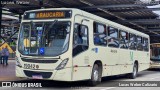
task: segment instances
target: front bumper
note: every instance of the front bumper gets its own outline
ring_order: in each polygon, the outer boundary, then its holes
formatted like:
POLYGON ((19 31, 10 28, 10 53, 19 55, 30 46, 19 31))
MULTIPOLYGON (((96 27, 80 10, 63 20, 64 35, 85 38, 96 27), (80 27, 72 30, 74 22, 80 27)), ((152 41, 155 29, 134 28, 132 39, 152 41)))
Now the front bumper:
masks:
POLYGON ((64 81, 72 81, 71 75, 71 71, 72 69, 68 67, 69 68, 65 68, 61 70, 51 70, 53 71, 49 70, 36 70, 24 69, 21 67, 16 66, 16 76, 19 77, 24 77, 28 78, 33 79, 32 76, 35 75, 41 75, 42 77, 42 79, 49 80, 64 81))

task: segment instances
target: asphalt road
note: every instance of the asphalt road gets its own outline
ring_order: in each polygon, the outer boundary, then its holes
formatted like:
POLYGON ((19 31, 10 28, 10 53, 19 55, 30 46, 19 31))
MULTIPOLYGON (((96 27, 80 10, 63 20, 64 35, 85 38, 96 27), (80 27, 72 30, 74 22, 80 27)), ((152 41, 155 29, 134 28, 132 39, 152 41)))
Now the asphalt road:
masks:
POLYGON ((17 83, 21 82, 22 83, 33 83, 31 82, 41 83, 44 88, 11 88, 1 87, 0 90, 9 90, 7 89, 16 90, 23 90, 21 89, 28 90, 32 90, 36 89, 41 90, 47 89, 51 90, 55 90, 59 89, 64 90, 78 89, 87 90, 143 90, 159 90, 160 88, 160 71, 159 69, 149 70, 143 71, 138 73, 138 75, 136 79, 129 79, 126 75, 122 75, 116 76, 106 77, 102 79, 102 83, 94 87, 91 87, 87 85, 87 81, 73 82, 72 83, 66 82, 62 82, 47 80, 32 80, 24 78, 17 78, 16 79, 14 70, 15 68, 15 62, 13 61, 9 61, 9 65, 7 66, 0 65, 0 81, 13 81, 17 83), (133 84, 136 85, 131 87, 131 83, 133 86, 133 84), (151 85, 153 86, 155 87, 151 87, 151 85), (127 86, 128 85, 130 86, 127 86), (147 86, 144 86, 145 85, 147 86))

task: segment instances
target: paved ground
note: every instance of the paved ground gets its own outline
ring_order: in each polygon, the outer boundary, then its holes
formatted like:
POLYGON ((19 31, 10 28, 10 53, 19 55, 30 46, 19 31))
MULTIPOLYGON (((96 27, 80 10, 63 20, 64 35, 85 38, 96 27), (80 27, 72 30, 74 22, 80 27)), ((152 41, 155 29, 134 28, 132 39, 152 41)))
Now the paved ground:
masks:
MULTIPOLYGON (((74 89, 91 90, 143 90, 159 90, 160 88, 160 87, 118 87, 119 83, 120 84, 126 83, 124 84, 133 83, 148 83, 146 82, 152 83, 156 83, 154 82, 149 82, 152 81, 157 81, 158 85, 160 85, 160 70, 149 70, 143 71, 139 73, 137 78, 136 79, 132 79, 126 78, 128 77, 124 75, 118 76, 106 77, 102 79, 102 83, 98 85, 95 87, 90 87, 88 86, 86 81, 78 82, 68 83, 70 82, 61 82, 46 80, 36 80, 20 79, 15 77, 15 62, 14 60, 10 60, 9 63, 9 65, 7 66, 0 65, 0 81, 21 81, 22 83, 29 82, 36 82, 41 83, 45 86, 51 87, 53 88, 38 88, 40 90, 47 89, 51 90, 64 89, 71 90, 69 89, 74 89), (145 82, 140 82, 140 81, 144 81, 145 82)), ((30 90, 37 89, 37 88, 0 88, 0 90, 6 90, 10 89, 15 90, 19 90, 23 89, 25 90, 32 89, 30 90)))
POLYGON ((0 81, 6 81, 19 80, 19 79, 15 77, 15 61, 13 60, 9 60, 8 65, 8 66, 0 64, 0 81))

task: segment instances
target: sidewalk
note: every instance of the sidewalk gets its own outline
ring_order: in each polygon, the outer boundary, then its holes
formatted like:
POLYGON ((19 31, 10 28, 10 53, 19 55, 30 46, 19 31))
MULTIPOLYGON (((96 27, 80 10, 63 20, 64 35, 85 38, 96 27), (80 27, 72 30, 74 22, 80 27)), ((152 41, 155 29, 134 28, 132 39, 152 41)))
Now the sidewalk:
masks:
POLYGON ((0 81, 11 81, 24 80, 24 79, 17 78, 15 74, 15 60, 14 59, 10 59, 8 62, 8 66, 0 64, 0 81))

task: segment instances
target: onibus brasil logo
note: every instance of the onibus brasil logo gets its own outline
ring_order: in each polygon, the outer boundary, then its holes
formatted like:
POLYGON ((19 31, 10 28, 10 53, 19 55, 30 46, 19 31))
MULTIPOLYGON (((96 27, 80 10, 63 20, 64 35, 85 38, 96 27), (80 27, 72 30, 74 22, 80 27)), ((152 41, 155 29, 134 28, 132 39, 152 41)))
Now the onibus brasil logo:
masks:
POLYGON ((2 87, 42 87, 41 83, 21 83, 17 82, 19 83, 15 82, 2 82, 2 87))

